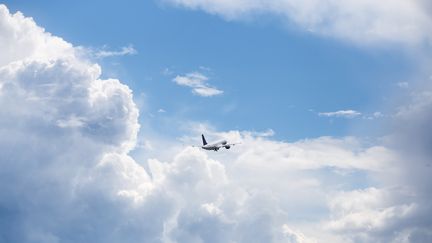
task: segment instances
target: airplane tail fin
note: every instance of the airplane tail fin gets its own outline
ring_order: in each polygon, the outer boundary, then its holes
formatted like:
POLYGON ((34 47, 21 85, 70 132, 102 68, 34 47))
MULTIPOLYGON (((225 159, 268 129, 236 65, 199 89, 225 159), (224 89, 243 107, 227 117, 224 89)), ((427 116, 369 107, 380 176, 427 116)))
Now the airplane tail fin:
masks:
POLYGON ((207 145, 207 142, 203 134, 202 135, 202 139, 203 145, 207 145))

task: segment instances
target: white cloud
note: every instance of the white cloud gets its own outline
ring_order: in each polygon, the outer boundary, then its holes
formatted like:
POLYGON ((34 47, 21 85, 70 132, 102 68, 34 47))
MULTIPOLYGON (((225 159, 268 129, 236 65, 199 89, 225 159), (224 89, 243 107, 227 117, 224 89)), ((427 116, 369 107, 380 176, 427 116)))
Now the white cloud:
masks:
POLYGON ((5 5, 0 5, 0 18, 3 20, 2 23, 0 35, 0 50, 2 50, 2 54, 0 56, 0 67, 11 62, 26 59, 55 59, 61 57, 70 57, 74 55, 75 51, 71 44, 66 42, 62 39, 44 31, 44 29, 36 25, 32 19, 24 17, 22 13, 18 12, 12 15, 11 17, 5 5))
POLYGON ((388 117, 381 112, 377 111, 371 114, 363 115, 363 117, 361 118, 368 120, 373 120, 382 118, 386 117, 388 117))
POLYGON ((350 118, 354 118, 361 115, 361 113, 357 111, 353 110, 338 110, 340 111, 330 112, 322 112, 318 113, 319 116, 334 117, 350 118))
POLYGON ((298 232, 291 229, 288 225, 284 224, 282 227, 282 230, 285 237, 290 243, 313 243, 318 242, 315 240, 308 239, 300 232, 298 232))
POLYGON ((190 87, 192 88, 192 92, 200 96, 207 97, 209 97, 223 94, 223 91, 213 87, 209 86, 206 82, 208 79, 208 77, 201 73, 197 72, 193 72, 187 74, 183 76, 179 76, 179 75, 174 78, 173 81, 179 85, 184 86, 190 87))
POLYGON ((118 51, 106 50, 105 48, 101 50, 93 51, 93 55, 97 58, 103 58, 117 56, 134 55, 138 53, 136 49, 131 45, 130 45, 120 48, 122 49, 118 51))
POLYGON ((384 116, 385 115, 381 112, 377 112, 379 111, 375 112, 372 114, 374 118, 380 118, 384 116))
MULTIPOLYGON (((126 154, 134 147, 139 126, 137 122, 138 111, 132 100, 132 92, 128 87, 113 79, 101 80, 100 75, 101 71, 99 66, 78 58, 74 47, 60 38, 51 35, 36 25, 32 19, 26 18, 20 13, 11 15, 5 5, 0 5, 0 33, 2 53, 0 63, 0 123, 1 191, 0 202, 1 214, 0 225, 8 225, 0 230, 1 241, 10 242, 115 242, 124 241, 126 235, 130 235, 129 241, 141 241, 147 237, 130 234, 138 229, 125 225, 126 220, 141 220, 127 211, 129 201, 133 203, 149 194, 152 188, 147 172, 126 154), (131 200, 132 195, 140 195, 131 200)), ((143 228, 151 229, 151 225, 141 222, 143 228)))
POLYGON ((216 88, 205 86, 207 87, 198 87, 193 89, 193 92, 198 95, 200 96, 209 97, 222 94, 223 92, 223 91, 216 88))
POLYGON ((242 144, 234 147, 229 152, 221 151, 214 155, 223 166, 226 172, 227 183, 217 200, 219 204, 214 204, 217 208, 218 214, 239 224, 244 220, 241 215, 235 216, 240 211, 247 210, 251 219, 263 213, 254 211, 258 208, 264 209, 265 213, 262 220, 269 220, 263 225, 256 225, 273 234, 273 240, 266 238, 260 240, 276 242, 275 238, 280 238, 282 242, 314 242, 313 238, 334 242, 346 242, 334 232, 331 237, 326 236, 327 232, 321 229, 317 231, 315 228, 322 228, 319 223, 327 221, 327 200, 333 194, 345 189, 350 190, 355 180, 359 181, 359 174, 379 173, 387 171, 394 158, 391 151, 381 146, 369 147, 354 138, 337 139, 326 137, 295 142, 291 143, 275 141, 251 132, 243 132, 233 131, 226 133, 219 133, 209 131, 209 139, 225 138, 231 141, 242 142, 242 144), (232 202, 226 202, 231 199, 238 205, 244 205, 243 199, 252 204, 244 209, 228 207, 232 202), (227 190, 235 190, 241 197, 232 196, 227 190), (293 227, 297 229, 289 231, 293 227), (279 231, 280 227, 285 230, 279 231))
MULTIPOLYGON (((416 201, 415 195, 403 188, 385 188, 379 189, 372 187, 366 189, 347 192, 342 192, 334 196, 330 201, 330 206, 332 214, 332 219, 325 223, 324 227, 331 231, 346 235, 358 242, 399 242, 397 240, 400 236, 394 232, 403 232, 409 229, 415 231, 414 229, 421 229, 425 227, 414 220, 418 219, 424 205, 420 206, 416 201)), ((407 242, 423 242, 412 239, 407 242)), ((410 232, 411 238, 415 237, 415 233, 410 232)))
POLYGON ((432 107, 431 85, 427 81, 414 91, 410 100, 401 105, 398 112, 391 122, 393 132, 386 139, 389 148, 391 148, 395 156, 388 172, 379 172, 373 176, 380 181, 381 188, 371 187, 364 189, 338 193, 333 195, 330 201, 330 207, 332 214, 332 218, 326 226, 331 230, 340 234, 344 234, 358 242, 428 242, 432 240, 431 208, 430 203, 432 181, 429 176, 432 171, 430 162, 432 157, 430 150, 430 143, 432 136, 430 132, 432 117, 429 112, 432 107))
MULTIPOLYGON (((272 216, 273 220, 297 229, 290 239, 303 236, 307 239, 319 239, 326 242, 429 242, 432 235, 430 228, 430 176, 430 155, 428 133, 423 130, 424 125, 418 125, 416 120, 423 120, 430 116, 423 112, 430 108, 414 108, 418 110, 401 120, 401 127, 394 132, 399 135, 390 137, 391 143, 386 146, 371 146, 369 142, 364 143, 356 138, 346 138, 340 139, 325 137, 288 143, 273 140, 254 133, 233 131, 224 133, 214 131, 211 127, 196 125, 192 126, 206 131, 211 139, 225 138, 231 141, 241 141, 241 145, 235 147, 228 152, 222 151, 212 156, 218 159, 224 166, 230 183, 252 194, 256 193, 275 200, 265 204, 268 211, 273 212, 272 216), (417 133, 413 133, 412 129, 424 133, 416 139, 417 133)), ((192 140, 182 140, 187 143, 194 144, 192 140)), ((195 131, 197 141, 200 135, 195 131)), ((223 213, 225 208, 218 207, 223 213)))
POLYGON ((361 1, 351 0, 326 0, 322 1, 308 0, 304 1, 288 0, 271 0, 267 1, 253 0, 235 0, 229 1, 207 0, 160 0, 174 5, 196 10, 202 10, 211 14, 220 15, 229 20, 245 19, 258 15, 272 14, 287 22, 292 23, 307 31, 348 41, 361 45, 393 43, 408 45, 420 44, 425 41, 431 42, 432 24, 430 7, 426 1, 418 0, 387 0, 383 1, 365 0, 361 1))
MULTIPOLYGON (((363 232, 367 230, 382 230, 381 227, 387 227, 401 218, 405 218, 416 210, 414 203, 395 205, 390 205, 393 203, 396 192, 389 189, 379 189, 372 187, 362 190, 357 190, 346 192, 341 192, 330 201, 330 207, 337 217, 337 220, 331 221, 328 226, 336 230, 357 231, 363 232)), ((408 198, 411 196, 409 194, 404 196, 408 198)), ((397 194, 403 194, 403 189, 402 191, 397 194)))

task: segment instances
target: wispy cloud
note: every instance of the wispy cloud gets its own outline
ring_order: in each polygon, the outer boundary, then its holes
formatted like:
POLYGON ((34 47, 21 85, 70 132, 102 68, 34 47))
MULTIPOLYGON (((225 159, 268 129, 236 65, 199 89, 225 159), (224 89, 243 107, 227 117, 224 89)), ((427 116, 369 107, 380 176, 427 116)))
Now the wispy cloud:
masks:
POLYGON ((115 51, 111 50, 106 50, 106 47, 105 47, 101 50, 96 51, 94 52, 94 56, 97 58, 103 58, 108 57, 117 56, 134 55, 138 53, 136 49, 131 45, 130 45, 122 47, 120 50, 115 51))
POLYGON ((210 86, 207 82, 209 78, 203 74, 198 72, 193 72, 187 74, 183 76, 178 75, 172 80, 177 84, 183 86, 191 87, 194 94, 205 97, 209 97, 223 94, 223 91, 214 87, 210 86))
POLYGON ((322 112, 318 113, 319 116, 332 117, 350 118, 353 118, 361 115, 361 113, 357 111, 353 110, 338 110, 340 111, 328 112, 322 112))
POLYGON ((409 87, 409 83, 407 82, 398 82, 397 85, 400 89, 401 88, 405 89, 409 87))

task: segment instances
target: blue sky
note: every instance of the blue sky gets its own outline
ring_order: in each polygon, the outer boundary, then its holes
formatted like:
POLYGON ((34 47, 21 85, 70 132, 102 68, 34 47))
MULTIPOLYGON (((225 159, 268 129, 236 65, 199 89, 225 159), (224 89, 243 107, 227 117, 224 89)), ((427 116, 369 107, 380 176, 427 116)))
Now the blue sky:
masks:
POLYGON ((19 10, 32 17, 49 32, 62 37, 75 45, 97 48, 104 46, 111 50, 117 50, 124 46, 131 45, 138 51, 137 55, 110 57, 98 62, 103 65, 105 77, 116 76, 131 87, 136 97, 145 96, 146 110, 140 117, 151 123, 153 128, 169 132, 174 136, 180 136, 181 132, 171 121, 189 120, 209 123, 221 130, 252 130, 259 131, 273 129, 277 138, 290 141, 320 136, 373 135, 360 128, 366 126, 376 126, 380 121, 361 119, 376 112, 389 113, 385 110, 386 101, 397 89, 397 83, 410 79, 417 70, 415 61, 396 47, 380 48, 363 46, 331 38, 314 35, 269 15, 264 15, 259 18, 239 21, 226 21, 218 16, 178 8, 156 1, 134 1, 124 4, 114 1, 68 2, 39 1, 35 2, 13 1, 6 2, 12 11, 19 10), (193 94, 185 87, 176 86, 171 80, 177 75, 184 75, 192 72, 200 72, 208 77, 210 84, 224 91, 222 95, 211 97, 201 97, 193 94), (321 112, 332 112, 341 110, 354 110, 364 114, 352 119, 317 116, 321 112), (164 114, 157 114, 159 109, 166 110, 164 114), (145 112, 154 114, 150 118, 145 112))

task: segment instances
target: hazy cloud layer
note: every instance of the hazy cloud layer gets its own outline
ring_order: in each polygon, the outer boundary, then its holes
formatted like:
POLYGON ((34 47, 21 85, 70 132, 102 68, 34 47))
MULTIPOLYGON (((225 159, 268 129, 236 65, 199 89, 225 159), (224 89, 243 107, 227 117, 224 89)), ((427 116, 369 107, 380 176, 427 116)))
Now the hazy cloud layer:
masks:
MULTIPOLYGON (((154 159, 139 162, 146 165, 147 170, 127 153, 135 147, 138 128, 138 110, 132 100, 132 91, 118 80, 112 79, 101 80, 99 66, 77 57, 75 48, 60 38, 52 36, 20 13, 11 15, 4 5, 0 5, 0 35, 2 50, 11 50, 0 56, 0 223, 0 242, 426 242, 431 241, 431 210, 429 202, 432 182, 430 178, 430 134, 420 129, 429 127, 431 102, 428 95, 419 96, 414 101, 400 109, 399 119, 404 128, 393 141, 408 141, 385 146, 368 144, 354 137, 340 138, 323 137, 292 142, 283 142, 272 139, 273 132, 258 133, 234 131, 209 133, 209 140, 223 137, 242 144, 227 152, 207 153, 194 148, 184 148, 168 161, 154 159)), ((184 79, 184 83, 204 82, 184 79)), ((192 137, 185 137, 193 144, 192 137)))
POLYGON ((266 1, 256 0, 234 0, 230 1, 208 0, 160 0, 163 2, 191 9, 202 10, 212 14, 217 14, 229 20, 247 19, 256 16, 268 14, 274 15, 289 23, 293 23, 306 31, 353 42, 360 45, 380 44, 390 44, 417 45, 426 41, 430 43, 432 30, 431 7, 427 1, 417 0, 387 0, 383 1, 365 0, 360 1, 352 0, 326 0, 322 1, 310 0, 299 1, 295 0, 270 0, 266 1))

